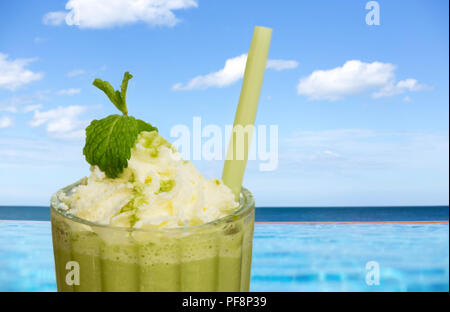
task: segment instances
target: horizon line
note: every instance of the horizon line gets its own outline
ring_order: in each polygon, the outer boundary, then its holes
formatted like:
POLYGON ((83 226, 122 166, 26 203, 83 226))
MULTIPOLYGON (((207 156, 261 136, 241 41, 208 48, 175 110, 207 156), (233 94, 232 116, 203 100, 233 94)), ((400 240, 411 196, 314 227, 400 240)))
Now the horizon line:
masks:
MULTIPOLYGON (((255 206, 255 208, 267 209, 274 208, 287 208, 291 209, 293 208, 298 209, 298 208, 302 209, 309 208, 398 208, 431 207, 450 207, 449 204, 439 204, 427 205, 421 204, 407 205, 401 204, 403 205, 350 205, 328 206, 296 206, 292 205, 286 206, 271 206, 267 205, 263 206, 255 206)), ((28 207, 45 208, 49 208, 51 205, 0 205, 0 208, 9 207, 28 207)))

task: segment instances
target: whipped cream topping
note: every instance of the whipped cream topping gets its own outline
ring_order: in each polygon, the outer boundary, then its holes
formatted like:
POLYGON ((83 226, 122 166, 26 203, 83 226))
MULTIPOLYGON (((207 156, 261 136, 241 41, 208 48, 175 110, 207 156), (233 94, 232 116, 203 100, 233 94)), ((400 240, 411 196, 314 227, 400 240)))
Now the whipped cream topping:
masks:
POLYGON ((218 179, 206 179, 195 167, 191 162, 183 160, 178 151, 156 132, 141 132, 131 153, 131 157, 128 162, 128 166, 119 177, 113 179, 109 178, 96 166, 92 166, 90 176, 69 195, 59 194, 59 198, 62 203, 62 208, 72 214, 84 219, 101 224, 107 224, 115 226, 139 228, 152 228, 175 227, 207 223, 225 216, 237 209, 239 205, 235 200, 232 191, 218 179))

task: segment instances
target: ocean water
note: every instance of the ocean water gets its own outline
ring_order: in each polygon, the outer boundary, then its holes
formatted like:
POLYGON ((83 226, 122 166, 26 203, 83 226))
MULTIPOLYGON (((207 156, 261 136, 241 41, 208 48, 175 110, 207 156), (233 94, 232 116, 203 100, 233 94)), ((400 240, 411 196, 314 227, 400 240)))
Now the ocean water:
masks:
MULTIPOLYGON (((397 224, 393 223, 323 224, 257 224, 255 228, 251 286, 251 291, 449 291, 449 224, 445 222, 438 224, 397 224)), ((50 222, 8 221, 0 221, 0 291, 56 291, 50 226, 50 222)))
MULTIPOLYGON (((256 208, 256 221, 263 222, 272 221, 285 222, 289 221, 306 222, 363 222, 410 221, 449 221, 449 206, 395 206, 393 207, 262 207, 256 208)), ((46 221, 50 221, 50 211, 49 207, 37 206, 0 206, 0 220, 25 220, 46 221)))

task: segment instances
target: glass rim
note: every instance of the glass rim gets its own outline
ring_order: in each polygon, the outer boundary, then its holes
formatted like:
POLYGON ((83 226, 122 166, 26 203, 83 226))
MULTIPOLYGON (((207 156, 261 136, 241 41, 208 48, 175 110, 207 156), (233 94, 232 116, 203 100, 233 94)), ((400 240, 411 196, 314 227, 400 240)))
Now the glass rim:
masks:
POLYGON ((74 188, 82 184, 85 177, 59 190, 51 196, 50 207, 51 212, 56 214, 64 218, 83 225, 96 228, 101 228, 105 229, 129 232, 161 232, 168 233, 183 232, 202 229, 217 225, 221 223, 227 223, 243 218, 254 211, 254 197, 248 189, 242 187, 240 195, 239 207, 232 213, 218 219, 205 223, 197 225, 166 228, 141 228, 123 227, 106 224, 102 224, 87 220, 71 214, 64 210, 56 208, 61 201, 58 196, 63 192, 67 194, 69 192, 74 188))

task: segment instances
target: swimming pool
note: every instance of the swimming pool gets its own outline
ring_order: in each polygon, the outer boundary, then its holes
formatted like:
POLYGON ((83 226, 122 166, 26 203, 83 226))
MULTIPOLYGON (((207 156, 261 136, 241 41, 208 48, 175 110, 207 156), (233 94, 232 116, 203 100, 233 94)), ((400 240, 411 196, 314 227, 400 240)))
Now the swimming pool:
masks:
MULTIPOLYGON (((251 290, 256 291, 449 291, 449 224, 444 223, 379 223, 341 224, 337 223, 299 224, 280 224, 260 223, 255 226, 251 290)), ((56 291, 53 262, 50 226, 50 222, 16 221, 0 221, 0 291, 56 291)))

